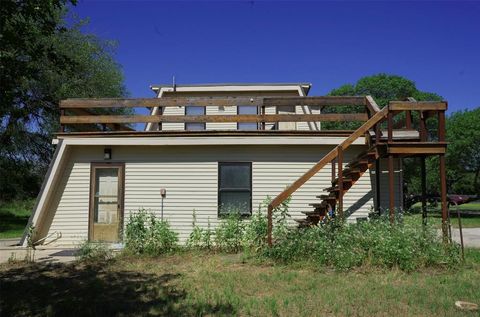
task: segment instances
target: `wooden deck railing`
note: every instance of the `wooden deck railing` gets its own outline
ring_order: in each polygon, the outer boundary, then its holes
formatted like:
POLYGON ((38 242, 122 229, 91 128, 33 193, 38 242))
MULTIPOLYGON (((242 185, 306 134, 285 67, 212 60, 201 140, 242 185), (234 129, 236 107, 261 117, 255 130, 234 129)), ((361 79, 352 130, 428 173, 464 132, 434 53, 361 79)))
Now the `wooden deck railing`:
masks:
POLYGON ((265 128, 265 123, 292 122, 337 122, 353 121, 366 122, 377 110, 371 97, 355 96, 327 96, 324 97, 198 97, 119 99, 68 99, 60 102, 61 115, 60 122, 63 133, 66 125, 93 125, 97 124, 112 127, 117 130, 125 129, 129 131, 128 124, 135 123, 220 123, 240 123, 245 122, 262 124, 258 126, 265 128), (181 106, 219 107, 224 106, 250 106, 259 108, 256 115, 173 115, 164 113, 167 108, 181 106), (297 106, 326 107, 346 106, 344 105, 364 107, 359 112, 349 113, 289 114, 266 114, 266 108, 271 107, 297 106), (94 109, 120 108, 136 108, 134 107, 160 108, 159 114, 153 115, 147 115, 133 114, 129 115, 113 114, 100 114, 94 109))

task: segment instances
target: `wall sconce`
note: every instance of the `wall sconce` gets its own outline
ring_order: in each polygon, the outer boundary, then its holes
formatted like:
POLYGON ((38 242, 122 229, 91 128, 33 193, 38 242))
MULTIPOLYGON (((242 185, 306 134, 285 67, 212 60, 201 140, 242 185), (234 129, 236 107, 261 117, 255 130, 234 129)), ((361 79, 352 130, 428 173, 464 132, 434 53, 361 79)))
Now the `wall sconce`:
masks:
POLYGON ((111 160, 112 158, 112 152, 111 148, 105 148, 104 151, 104 160, 111 160))

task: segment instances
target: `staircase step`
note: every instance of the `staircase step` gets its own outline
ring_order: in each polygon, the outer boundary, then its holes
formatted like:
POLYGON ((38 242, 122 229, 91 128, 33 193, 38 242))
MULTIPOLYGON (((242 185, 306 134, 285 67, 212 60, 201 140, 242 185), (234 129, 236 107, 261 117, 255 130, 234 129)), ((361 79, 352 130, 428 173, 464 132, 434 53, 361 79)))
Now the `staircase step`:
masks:
POLYGON ((295 220, 298 224, 298 225, 300 228, 305 227, 309 227, 313 225, 312 222, 309 221, 305 219, 295 219, 295 220))
POLYGON ((367 159, 362 159, 360 160, 356 160, 346 165, 347 169, 349 167, 354 167, 362 165, 367 165, 369 164, 369 160, 367 159))
POLYGON ((345 176, 353 174, 361 174, 362 172, 362 170, 358 168, 348 168, 343 171, 343 173, 345 176))
POLYGON ((320 203, 312 203, 308 205, 311 206, 315 208, 323 208, 327 207, 327 203, 328 202, 324 201, 320 203))
MULTIPOLYGON (((352 178, 343 178, 343 183, 351 183, 353 182, 352 178)), ((332 185, 336 185, 337 184, 339 179, 337 177, 332 183, 332 185)))
POLYGON ((329 195, 320 195, 316 196, 316 197, 326 201, 335 201, 336 199, 336 197, 329 195))

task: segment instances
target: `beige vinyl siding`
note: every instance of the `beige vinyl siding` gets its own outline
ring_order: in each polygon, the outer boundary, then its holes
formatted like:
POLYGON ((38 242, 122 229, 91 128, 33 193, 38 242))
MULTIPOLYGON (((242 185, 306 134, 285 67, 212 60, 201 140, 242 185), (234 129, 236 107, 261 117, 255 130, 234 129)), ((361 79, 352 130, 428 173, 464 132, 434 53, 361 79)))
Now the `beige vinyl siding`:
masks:
MULTIPOLYGON (((112 161, 125 163, 125 222, 130 214, 141 208, 150 210, 160 216, 161 210, 160 188, 166 188, 166 197, 164 201, 164 216, 184 242, 192 230, 192 214, 195 209, 198 224, 206 228, 209 220, 213 229, 218 223, 217 210, 218 162, 252 162, 253 211, 257 210, 260 203, 269 195, 274 197, 300 176, 333 147, 330 146, 230 146, 112 146, 112 161)), ((48 232, 60 231, 63 237, 55 244, 70 245, 86 240, 88 231, 88 212, 90 169, 90 162, 103 161, 103 146, 75 146, 72 150, 69 167, 65 169, 62 183, 58 186, 59 199, 50 206, 54 216, 48 232)), ((293 218, 303 218, 301 211, 308 211, 312 210, 308 204, 319 201, 314 197, 323 193, 322 189, 331 185, 331 166, 326 166, 300 189, 293 196, 290 206, 290 212, 293 218)), ((344 205, 346 209, 357 203, 353 217, 366 215, 373 205, 373 194, 370 181, 370 175, 367 171, 345 196, 344 205)), ((346 154, 346 162, 358 152, 364 149, 364 146, 353 146, 346 154)))
MULTIPOLYGON (((175 96, 182 97, 236 97, 245 96, 252 97, 259 96, 264 97, 298 96, 298 92, 294 91, 242 91, 233 92, 179 92, 175 93, 175 96)), ((237 115, 237 107, 231 106, 221 108, 216 106, 210 106, 206 108, 206 115, 237 115)), ((214 123, 210 122, 206 124, 206 130, 237 130, 237 123, 214 123)), ((164 115, 185 115, 185 107, 181 106, 182 107, 167 107, 164 112, 164 115)), ((184 130, 184 123, 162 123, 162 130, 184 130)), ((275 107, 269 107, 265 110, 267 114, 275 114, 276 112, 275 107)), ((172 97, 173 93, 165 93, 163 97, 172 97)), ((159 126, 153 125, 152 129, 156 130, 159 126)), ((271 128, 273 125, 271 124, 266 126, 267 129, 271 128)))

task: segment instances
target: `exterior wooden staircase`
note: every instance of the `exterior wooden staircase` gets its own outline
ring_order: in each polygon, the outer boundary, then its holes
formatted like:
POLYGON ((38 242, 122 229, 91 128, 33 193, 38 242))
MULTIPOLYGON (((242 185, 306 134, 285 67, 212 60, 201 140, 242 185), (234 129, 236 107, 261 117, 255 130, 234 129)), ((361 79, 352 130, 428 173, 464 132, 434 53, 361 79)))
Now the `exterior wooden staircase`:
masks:
MULTIPOLYGON (((375 145, 368 150, 361 153, 344 168, 332 182, 332 186, 324 189, 327 194, 317 196, 321 202, 309 204, 313 207, 313 211, 302 212, 306 215, 306 219, 296 219, 300 228, 315 225, 329 218, 335 217, 338 213, 339 217, 343 217, 343 202, 341 198, 361 177, 362 175, 374 165, 378 155, 375 145)), ((332 161, 332 170, 336 164, 332 161)))
MULTIPOLYGON (((447 102, 417 102, 411 98, 407 101, 393 101, 381 110, 371 96, 365 96, 365 105, 369 112, 368 119, 363 124, 341 143, 329 152, 299 178, 273 199, 268 206, 268 226, 267 243, 272 246, 273 211, 304 184, 328 164, 337 161, 338 167, 338 176, 332 180, 332 186, 325 189, 325 194, 317 196, 320 202, 309 204, 314 210, 305 212, 306 218, 297 221, 300 228, 319 224, 330 217, 338 217, 344 220, 343 207, 343 196, 358 180, 363 174, 375 164, 375 169, 379 171, 380 157, 388 158, 388 183, 390 220, 393 224, 395 211, 394 198, 394 157, 399 158, 411 156, 419 156, 422 160, 422 178, 425 179, 425 157, 431 155, 439 155, 440 165, 443 232, 446 233, 446 195, 445 162, 446 145, 445 138, 445 112, 447 108, 447 102), (343 158, 345 150, 360 137, 365 137, 369 149, 359 155, 343 168, 343 158), (438 123, 438 130, 436 139, 428 140, 427 119, 437 115, 438 123), (403 112, 405 113, 404 128, 394 123, 393 117, 403 112), (412 121, 412 111, 419 112, 419 130, 413 128, 412 121), (386 135, 380 128, 385 122, 387 127, 386 135)), ((379 186, 377 186, 376 194, 377 208, 380 202, 379 186)), ((379 173, 376 173, 376 184, 380 183, 379 173)), ((424 184, 421 191, 425 191, 424 184)))

